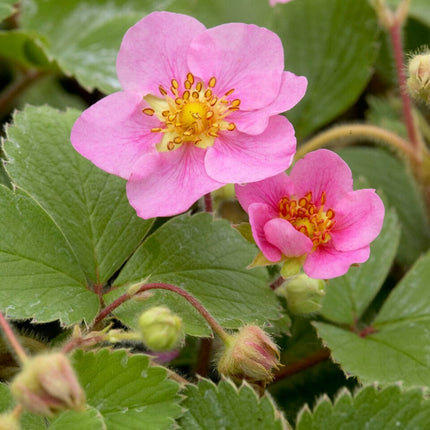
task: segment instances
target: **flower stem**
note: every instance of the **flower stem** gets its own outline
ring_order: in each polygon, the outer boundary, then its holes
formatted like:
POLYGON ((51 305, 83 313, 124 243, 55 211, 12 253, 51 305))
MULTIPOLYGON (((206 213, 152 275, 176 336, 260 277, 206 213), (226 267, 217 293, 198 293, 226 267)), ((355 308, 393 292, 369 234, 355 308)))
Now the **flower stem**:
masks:
POLYGON ((24 91, 28 87, 42 77, 45 73, 41 71, 33 69, 28 69, 30 70, 25 71, 22 75, 10 84, 3 92, 0 96, 0 117, 8 113, 11 105, 16 97, 24 91))
POLYGON ((417 157, 420 157, 420 144, 417 131, 413 117, 411 100, 407 91, 405 71, 404 70, 404 58, 401 35, 401 30, 402 22, 397 19, 394 19, 389 29, 390 39, 395 61, 397 76, 402 103, 403 116, 407 131, 410 143, 414 150, 417 157))
POLYGON ((0 311, 0 325, 4 332, 8 340, 20 362, 23 363, 27 360, 27 356, 23 348, 16 337, 11 327, 8 323, 3 314, 0 311))
POLYGON ((223 341, 227 341, 230 337, 221 326, 200 303, 190 294, 184 290, 176 286, 163 283, 148 283, 150 284, 143 285, 132 295, 128 292, 119 297, 113 302, 102 310, 96 317, 92 326, 93 327, 97 326, 100 322, 119 306, 133 297, 133 296, 149 290, 160 289, 174 292, 187 300, 203 317, 208 323, 212 329, 223 341))
POLYGON ((391 132, 382 128, 373 125, 361 124, 350 124, 337 126, 323 132, 306 142, 297 150, 295 159, 297 160, 301 158, 307 153, 316 149, 334 144, 341 140, 356 138, 350 143, 357 143, 360 139, 368 139, 382 142, 401 152, 403 154, 407 156, 409 160, 415 164, 419 162, 418 156, 414 150, 406 140, 391 132))
POLYGON ((314 366, 319 363, 328 360, 330 357, 330 351, 324 348, 311 355, 282 368, 275 374, 273 382, 276 382, 314 366))
POLYGON ((213 202, 211 193, 208 193, 204 195, 204 199, 205 211, 209 213, 212 213, 213 211, 213 202))

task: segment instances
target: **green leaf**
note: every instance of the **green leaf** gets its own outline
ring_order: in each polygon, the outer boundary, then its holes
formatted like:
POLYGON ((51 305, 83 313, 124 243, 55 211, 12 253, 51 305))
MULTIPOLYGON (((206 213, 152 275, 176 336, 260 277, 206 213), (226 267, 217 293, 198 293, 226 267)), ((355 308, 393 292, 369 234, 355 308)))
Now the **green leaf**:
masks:
POLYGON ((89 90, 97 88, 104 92, 109 93, 120 89, 119 83, 116 76, 115 62, 122 38, 128 28, 134 24, 146 14, 157 8, 161 8, 169 1, 143 0, 71 0, 60 2, 56 0, 23 0, 22 5, 21 27, 27 32, 34 32, 40 35, 44 43, 43 49, 48 57, 55 60, 63 71, 68 75, 74 76, 82 86, 89 90))
POLYGON ((14 193, 7 188, 0 186, 0 307, 10 318, 33 318, 40 322, 60 319, 65 324, 71 324, 84 319, 88 321, 93 319, 98 309, 97 296, 85 288, 85 277, 68 242, 49 215, 30 197, 18 190, 14 193))
MULTIPOLYGON (((46 427, 44 423, 44 418, 30 413, 24 412, 21 416, 20 422, 23 430, 44 430, 46 427)), ((6 384, 0 383, 0 414, 6 412, 12 411, 15 405, 15 403, 8 387, 6 384)))
POLYGON ((92 408, 89 408, 82 412, 70 411, 64 412, 55 417, 50 423, 48 430, 84 430, 88 429, 95 430, 107 430, 102 416, 97 410, 92 408))
POLYGON ((50 214, 69 241, 87 278, 94 284, 104 284, 121 266, 142 240, 152 224, 152 220, 145 221, 137 217, 126 196, 124 179, 103 172, 76 152, 70 143, 70 130, 79 113, 74 110, 59 112, 47 106, 40 107, 28 107, 14 116, 14 124, 7 129, 7 138, 3 146, 8 159, 7 170, 15 184, 24 189, 50 214))
POLYGON ((15 10, 14 5, 19 1, 17 0, 1 0, 0 3, 0 21, 1 21, 14 13, 15 10))
POLYGON ((422 256, 391 293, 367 333, 360 336, 356 333, 324 323, 315 323, 319 334, 332 351, 333 358, 340 363, 343 369, 350 374, 358 376, 362 382, 378 381, 387 384, 397 381, 403 381, 406 386, 414 386, 418 385, 430 387, 430 297, 428 293, 428 279, 430 279, 430 252, 422 256))
POLYGON ((123 350, 118 350, 111 352, 105 348, 95 353, 76 352, 72 359, 80 381, 86 393, 88 405, 98 410, 103 418, 106 428, 110 430, 139 430, 143 427, 147 430, 160 430, 170 428, 174 421, 181 413, 181 409, 179 405, 178 384, 168 379, 166 369, 150 365, 149 357, 137 354, 130 356, 123 350))
MULTIPOLYGON (((143 243, 121 272, 114 285, 116 290, 104 296, 107 304, 122 294, 133 284, 140 282, 163 282, 183 288, 196 298, 225 328, 237 328, 245 322, 263 323, 269 319, 275 320, 280 317, 277 299, 267 284, 267 272, 262 268, 249 270, 245 267, 254 259, 255 247, 249 243, 225 221, 213 221, 209 214, 199 214, 194 216, 184 216, 175 218, 164 224, 143 243)), ((172 292, 155 292, 153 297, 143 302, 129 301, 116 309, 115 314, 128 325, 136 327, 138 315, 147 307, 162 303, 169 306, 183 318, 186 332, 196 336, 207 336, 211 333, 206 323, 193 307, 181 297, 172 292)))
POLYGON ((359 267, 352 267, 344 276, 330 280, 329 284, 326 289, 326 295, 323 300, 321 313, 325 318, 338 323, 351 325, 362 317, 364 312, 379 291, 388 274, 394 259, 399 244, 400 234, 400 228, 397 215, 392 209, 386 213, 383 228, 379 236, 371 245, 370 259, 359 267))
POLYGON ((277 20, 274 28, 283 41, 286 54, 286 68, 297 74, 306 76, 308 80, 308 89, 304 98, 288 115, 299 137, 307 136, 313 131, 326 124, 348 108, 357 100, 370 78, 373 64, 376 58, 378 27, 374 12, 367 1, 345 0, 299 0, 278 8, 277 20))
POLYGON ((353 396, 346 390, 342 391, 333 405, 327 397, 322 397, 312 413, 307 408, 303 409, 299 415, 296 430, 360 430, 364 429, 369 430, 396 429, 411 430, 426 429, 430 420, 430 401, 424 397, 423 391, 419 389, 404 391, 398 386, 391 386, 381 390, 369 385, 358 392, 353 396))
POLYGON ((430 244, 430 228, 422 198, 415 182, 401 161, 388 153, 384 149, 360 147, 343 149, 338 151, 339 155, 347 162, 351 169, 355 178, 364 176, 371 186, 382 191, 387 201, 397 212, 401 225, 401 238, 398 253, 399 260, 405 264, 411 264, 417 259, 419 255, 427 250, 430 244))
POLYGON ((246 430, 250 429, 257 430, 281 430, 286 429, 288 425, 280 413, 276 409, 272 401, 266 396, 259 398, 252 388, 245 384, 238 389, 230 380, 222 380, 217 386, 211 381, 203 379, 196 385, 188 385, 185 390, 186 398, 182 405, 188 409, 180 419, 179 423, 184 430, 214 430, 223 429, 246 430))

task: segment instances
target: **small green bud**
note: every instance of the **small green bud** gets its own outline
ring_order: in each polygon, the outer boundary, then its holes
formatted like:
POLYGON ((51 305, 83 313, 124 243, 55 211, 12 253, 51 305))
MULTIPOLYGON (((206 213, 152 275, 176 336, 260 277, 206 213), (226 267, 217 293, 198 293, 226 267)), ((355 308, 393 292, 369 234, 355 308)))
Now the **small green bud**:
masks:
POLYGON ((139 319, 139 325, 142 339, 146 346, 150 349, 158 352, 171 350, 179 346, 183 341, 185 336, 183 330, 183 326, 182 319, 177 315, 172 312, 166 307, 161 306, 159 307, 154 307, 142 313, 139 319))
POLYGON ((21 428, 19 420, 19 417, 16 416, 11 412, 7 413, 0 414, 0 430, 20 430, 21 428))
POLYGON ((225 348, 218 362, 218 371, 222 374, 228 376, 237 381, 244 379, 251 383, 259 383, 264 385, 273 379, 273 371, 279 368, 280 364, 280 354, 276 345, 264 331, 260 327, 253 325, 241 327, 238 333, 231 336, 226 342, 225 348))
POLYGON ((49 417, 61 411, 70 409, 77 410, 84 410, 86 405, 85 394, 79 383, 74 371, 66 356, 62 353, 50 352, 52 353, 41 354, 26 360, 21 371, 15 378, 10 385, 10 389, 14 397, 23 407, 27 411, 49 417))
POLYGON ((407 86, 410 93, 415 99, 430 104, 430 52, 425 54, 417 55, 412 58, 409 63, 408 69, 409 75, 407 82, 407 86))
POLYGON ((325 281, 318 279, 309 278, 306 274, 300 274, 287 280, 276 290, 277 294, 281 294, 285 295, 289 309, 293 314, 302 315, 318 312, 321 308, 321 301, 325 293, 325 281))

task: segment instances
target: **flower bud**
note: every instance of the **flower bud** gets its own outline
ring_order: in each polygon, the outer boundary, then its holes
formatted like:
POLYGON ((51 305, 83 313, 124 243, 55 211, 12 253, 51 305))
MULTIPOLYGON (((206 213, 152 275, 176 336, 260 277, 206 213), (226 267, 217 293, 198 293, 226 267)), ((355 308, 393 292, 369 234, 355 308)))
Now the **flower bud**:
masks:
POLYGON ((23 407, 27 411, 49 417, 51 417, 56 413, 67 409, 80 410, 85 409, 85 394, 79 383, 74 371, 65 355, 61 353, 46 353, 30 358, 24 362, 23 368, 10 385, 10 389, 14 397, 23 407))
POLYGON ((264 331, 260 327, 253 325, 249 325, 241 328, 237 334, 231 336, 226 342, 225 348, 218 362, 218 371, 222 374, 230 377, 235 380, 240 380, 244 379, 252 383, 261 383, 264 385, 273 379, 273 370, 278 369, 280 365, 280 354, 276 345, 264 331))
POLYGON ((293 314, 302 315, 317 312, 321 309, 321 301, 325 293, 325 280, 309 278, 306 274, 299 274, 286 281, 276 290, 277 294, 281 294, 285 295, 289 309, 293 314))
POLYGON ((15 416, 14 414, 10 412, 11 413, 6 413, 0 414, 0 430, 20 430, 21 428, 19 420, 19 417, 15 416))
POLYGON ((184 336, 182 319, 167 308, 162 306, 160 307, 154 307, 144 312, 139 319, 139 323, 142 339, 146 346, 153 351, 166 351, 171 350, 179 346, 184 341, 184 336))
POLYGON ((430 53, 425 54, 417 55, 410 60, 408 68, 409 73, 409 77, 407 81, 408 90, 413 97, 418 100, 423 101, 430 104, 430 53))

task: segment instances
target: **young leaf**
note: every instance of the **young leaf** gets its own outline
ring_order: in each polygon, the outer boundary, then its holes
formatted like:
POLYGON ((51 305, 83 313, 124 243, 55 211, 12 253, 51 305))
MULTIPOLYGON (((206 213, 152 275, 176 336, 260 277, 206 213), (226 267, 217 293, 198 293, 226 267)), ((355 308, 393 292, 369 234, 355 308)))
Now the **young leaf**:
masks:
MULTIPOLYGON (((255 254, 255 247, 249 243, 225 221, 213 221, 209 214, 200 214, 193 216, 184 216, 175 218, 166 223, 150 236, 145 241, 126 265, 115 282, 113 291, 105 295, 105 301, 109 303, 122 294, 132 285, 145 280, 145 283, 162 282, 175 285, 186 290, 202 303, 211 314, 226 328, 235 328, 246 322, 261 322, 279 318, 279 307, 276 297, 267 285, 267 272, 263 269, 247 269, 255 254)), ((204 321, 187 302, 176 294, 168 292, 157 292, 149 299, 143 302, 129 301, 115 310, 115 314, 128 325, 136 327, 137 317, 146 307, 164 303, 183 318, 186 332, 198 336, 206 336, 211 333, 204 321), (197 325, 190 317, 196 318, 197 325)))
POLYGON ((307 407, 303 409, 299 415, 296 430, 359 430, 363 429, 370 430, 395 429, 410 430, 426 429, 430 420, 430 401, 424 397, 423 391, 418 389, 403 391, 400 386, 394 385, 379 391, 375 386, 369 386, 362 389, 353 396, 346 390, 342 391, 333 405, 327 397, 323 397, 311 413, 307 407))
POLYGON ((357 376, 364 382, 378 381, 383 384, 387 384, 398 381, 403 381, 406 386, 430 386, 430 297, 428 293, 428 280, 430 276, 430 253, 426 253, 412 268, 392 292, 384 304, 381 310, 370 327, 358 334, 326 323, 315 323, 319 334, 332 351, 333 358, 340 363, 345 372, 357 376))
POLYGON ((174 421, 181 413, 182 409, 179 405, 178 384, 171 380, 167 379, 167 373, 164 368, 151 365, 148 356, 136 354, 131 356, 123 350, 110 351, 103 349, 95 353, 85 353, 79 350, 75 353, 72 360, 82 386, 86 393, 88 405, 98 410, 102 417, 106 428, 110 430, 139 430, 143 428, 147 430, 159 430, 171 428, 174 421))
POLYGON ((245 384, 238 389, 230 380, 223 380, 217 385, 208 380, 203 379, 196 385, 188 385, 185 390, 186 398, 182 405, 188 409, 178 422, 183 430, 214 430, 223 429, 246 430, 250 429, 257 430, 283 430, 289 428, 287 423, 280 413, 276 409, 272 401, 266 396, 259 398, 253 389, 245 384))
POLYGON ((13 318, 34 318, 40 322, 60 319, 65 324, 70 324, 83 320, 91 321, 98 309, 98 298, 85 287, 85 277, 69 244, 58 227, 45 211, 30 197, 18 189, 15 193, 0 185, 0 309, 13 318))
POLYGON ((142 240, 152 224, 151 220, 145 221, 137 217, 127 200, 124 180, 99 169, 76 152, 70 143, 70 130, 79 113, 73 109, 63 113, 45 105, 41 107, 28 107, 14 116, 14 124, 7 129, 7 138, 3 145, 8 159, 7 170, 14 184, 25 190, 51 215, 70 243, 87 278, 94 284, 104 284, 121 266, 142 240))
POLYGON ((392 209, 386 213, 383 228, 379 236, 371 245, 371 251, 369 260, 358 267, 352 267, 344 276, 330 280, 326 290, 326 295, 323 300, 323 304, 321 314, 328 319, 338 323, 352 325, 361 318, 364 312, 376 295, 381 287, 392 265, 398 247, 400 236, 400 228, 397 215, 392 209))

